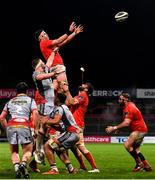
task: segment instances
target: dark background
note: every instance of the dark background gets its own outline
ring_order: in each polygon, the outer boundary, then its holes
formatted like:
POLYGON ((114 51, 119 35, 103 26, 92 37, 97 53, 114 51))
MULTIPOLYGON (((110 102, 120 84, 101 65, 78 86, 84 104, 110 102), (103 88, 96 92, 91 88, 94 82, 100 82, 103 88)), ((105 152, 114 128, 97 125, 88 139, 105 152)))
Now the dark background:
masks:
POLYGON ((20 81, 26 81, 30 87, 34 87, 34 84, 32 80, 32 73, 31 62, 33 58, 40 57, 42 58, 39 48, 39 44, 34 38, 34 32, 40 28, 44 28, 49 34, 52 40, 53 39, 57 38, 66 32, 71 22, 73 21, 84 26, 84 31, 72 41, 61 49, 60 51, 67 69, 68 80, 71 88, 77 87, 81 82, 81 74, 80 67, 83 66, 86 70, 84 74, 84 80, 92 82, 95 88, 115 88, 122 87, 153 88, 155 87, 154 78, 154 67, 155 52, 154 48, 155 32, 155 0, 82 0, 75 1, 65 0, 30 0, 22 0, 20 1, 2 1, 0 8, 0 32, 1 36, 0 41, 1 45, 0 74, 0 88, 12 88, 20 81), (127 21, 120 23, 115 22, 114 15, 120 11, 126 11, 129 13, 129 17, 127 21))

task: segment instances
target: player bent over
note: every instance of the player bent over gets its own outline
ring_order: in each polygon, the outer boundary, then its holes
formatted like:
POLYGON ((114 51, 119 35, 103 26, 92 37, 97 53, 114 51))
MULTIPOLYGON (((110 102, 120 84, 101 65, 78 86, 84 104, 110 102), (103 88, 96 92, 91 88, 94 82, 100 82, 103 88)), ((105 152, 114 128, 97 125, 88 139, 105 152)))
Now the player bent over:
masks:
POLYGON ((66 150, 74 146, 79 139, 79 137, 77 133, 79 131, 76 123, 68 107, 65 105, 66 97, 63 93, 58 93, 55 99, 55 105, 56 105, 50 118, 46 117, 43 118, 42 121, 44 125, 53 126, 53 125, 57 126, 57 130, 59 127, 59 131, 61 131, 61 134, 56 138, 49 139, 46 143, 44 147, 45 154, 51 167, 51 168, 48 172, 42 173, 45 174, 58 174, 59 172, 57 168, 55 166, 55 162, 54 151, 56 151, 59 156, 68 169, 69 173, 75 173, 75 170, 72 165, 67 155, 66 150))
POLYGON ((28 87, 26 83, 25 82, 21 82, 16 86, 17 96, 13 98, 6 103, 2 112, 0 116, 0 120, 2 120, 7 117, 8 113, 11 116, 7 124, 6 120, 3 124, 6 128, 7 136, 8 141, 10 145, 12 163, 13 163, 15 170, 16 178, 20 178, 22 172, 23 178, 26 178, 25 179, 29 178, 29 175, 27 171, 27 164, 31 157, 32 153, 32 146, 33 148, 32 141, 32 137, 29 125, 29 120, 31 112, 35 123, 37 119, 38 113, 36 104, 34 100, 26 95, 26 94, 28 87), (21 144, 23 153, 21 161, 20 162, 19 151, 19 144, 21 144))

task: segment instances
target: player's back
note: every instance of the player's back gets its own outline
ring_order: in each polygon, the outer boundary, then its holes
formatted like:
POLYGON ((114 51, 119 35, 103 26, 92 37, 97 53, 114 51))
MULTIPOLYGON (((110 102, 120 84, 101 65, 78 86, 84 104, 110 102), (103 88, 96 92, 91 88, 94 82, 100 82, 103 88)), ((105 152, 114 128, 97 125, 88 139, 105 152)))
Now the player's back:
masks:
POLYGON ((10 114, 12 118, 22 118, 29 119, 31 111, 31 108, 32 98, 29 97, 25 95, 21 95, 19 96, 18 96, 12 99, 8 102, 8 108, 9 114, 10 114))

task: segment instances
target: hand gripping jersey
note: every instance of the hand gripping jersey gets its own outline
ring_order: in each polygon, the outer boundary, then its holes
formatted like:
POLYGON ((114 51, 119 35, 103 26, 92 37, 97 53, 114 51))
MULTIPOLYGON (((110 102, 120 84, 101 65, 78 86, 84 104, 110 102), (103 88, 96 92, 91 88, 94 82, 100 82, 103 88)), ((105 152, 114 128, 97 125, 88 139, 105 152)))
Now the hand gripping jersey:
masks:
POLYGON ((77 131, 78 127, 73 116, 71 112, 67 106, 63 104, 64 105, 59 106, 55 106, 53 111, 50 116, 52 118, 54 118, 55 115, 58 114, 62 115, 62 118, 60 124, 62 131, 75 132, 77 131))

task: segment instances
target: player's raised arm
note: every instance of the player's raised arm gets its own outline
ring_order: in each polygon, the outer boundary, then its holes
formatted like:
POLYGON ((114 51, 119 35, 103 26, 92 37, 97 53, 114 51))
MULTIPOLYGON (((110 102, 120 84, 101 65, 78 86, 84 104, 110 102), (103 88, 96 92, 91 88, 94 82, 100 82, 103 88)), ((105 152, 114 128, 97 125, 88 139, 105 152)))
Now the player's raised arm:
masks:
MULTIPOLYGON (((70 26, 68 31, 63 35, 59 37, 59 38, 52 41, 52 45, 53 47, 56 46, 62 46, 60 44, 66 41, 71 34, 73 34, 75 29, 76 29, 76 25, 75 22, 72 22, 70 26)), ((65 42, 63 45, 66 44, 65 42)))
POLYGON ((74 29, 74 32, 69 35, 66 40, 65 40, 61 43, 58 44, 59 48, 60 47, 66 44, 72 40, 75 36, 84 31, 82 30, 84 29, 82 25, 79 25, 78 27, 74 29))
POLYGON ((46 66, 50 68, 52 66, 54 58, 59 49, 57 46, 55 49, 54 47, 54 49, 48 59, 47 58, 46 66))

